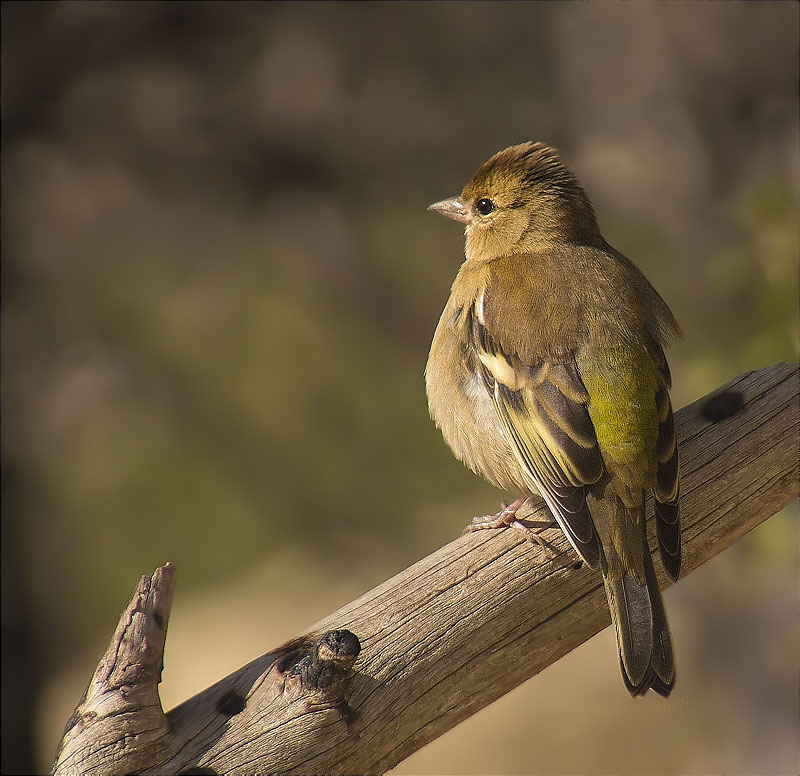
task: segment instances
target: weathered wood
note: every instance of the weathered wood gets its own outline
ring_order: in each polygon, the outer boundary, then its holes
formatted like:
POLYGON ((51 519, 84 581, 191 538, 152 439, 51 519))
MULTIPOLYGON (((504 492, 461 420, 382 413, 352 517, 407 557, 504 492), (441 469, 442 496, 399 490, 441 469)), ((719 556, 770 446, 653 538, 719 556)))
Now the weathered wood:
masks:
MULTIPOLYGON (((334 693, 292 677, 300 649, 309 650, 309 636, 259 658, 164 715, 158 706, 153 720, 153 687, 123 693, 126 683, 107 693, 102 690, 103 677, 117 675, 109 662, 124 622, 132 610, 130 606, 85 698, 72 717, 82 722, 67 728, 54 771, 66 772, 223 773, 283 772, 304 773, 379 773, 387 770, 430 741, 546 667, 610 623, 599 574, 576 566, 577 557, 556 528, 542 534, 555 552, 544 555, 513 531, 476 533, 462 536, 308 629, 310 635, 345 628, 358 636, 362 650, 343 703, 344 678, 334 693), (138 698, 143 705, 139 714, 132 706, 138 698)), ((798 496, 798 365, 778 364, 740 377, 676 413, 682 468, 683 576, 720 552, 798 496)), ((530 514, 533 522, 550 521, 543 506, 530 514)), ((142 671, 142 680, 153 683, 152 671, 142 671)), ((158 652, 164 638, 146 646, 158 652)), ((147 653, 147 665, 154 665, 155 655, 147 653)), ((656 562, 662 585, 668 583, 656 562)))
POLYGON ((169 751, 170 741, 168 721, 162 709, 158 693, 158 684, 161 679, 166 631, 176 579, 175 567, 168 563, 149 577, 142 577, 131 601, 121 616, 109 646, 99 663, 80 702, 66 724, 54 767, 64 773, 125 772, 144 762, 160 761, 169 751))

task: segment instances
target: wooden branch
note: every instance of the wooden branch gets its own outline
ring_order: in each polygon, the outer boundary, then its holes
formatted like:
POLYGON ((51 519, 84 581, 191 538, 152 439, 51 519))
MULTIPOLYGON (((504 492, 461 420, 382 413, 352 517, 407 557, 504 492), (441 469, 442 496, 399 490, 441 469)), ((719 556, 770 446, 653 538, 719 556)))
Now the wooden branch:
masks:
MULTIPOLYGON (((164 715, 156 691, 176 569, 168 564, 149 579, 143 578, 85 695, 68 722, 53 770, 59 773, 381 773, 555 661, 608 625, 610 620, 599 574, 581 566, 561 533, 555 527, 543 533, 555 552, 545 555, 511 531, 478 533, 462 536, 313 626, 308 634, 248 664, 164 715)), ((682 467, 683 575, 713 557, 798 496, 798 365, 778 364, 740 377, 676 413, 682 467)), ((530 514, 532 520, 549 520, 543 506, 530 514)))

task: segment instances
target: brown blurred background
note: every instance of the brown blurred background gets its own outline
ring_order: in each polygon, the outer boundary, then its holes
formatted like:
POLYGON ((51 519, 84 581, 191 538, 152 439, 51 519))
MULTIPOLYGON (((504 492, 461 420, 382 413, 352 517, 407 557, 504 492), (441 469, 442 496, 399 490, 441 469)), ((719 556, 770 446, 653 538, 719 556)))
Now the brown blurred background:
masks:
MULTIPOLYGON (((3 3, 2 15, 3 772, 43 771, 140 575, 171 559, 180 568, 162 687, 167 709, 459 534, 472 515, 496 509, 501 495, 455 462, 428 417, 422 375, 429 341, 462 254, 460 229, 424 211, 430 202, 458 192, 480 162, 504 146, 531 138, 556 145, 592 195, 606 239, 639 263, 682 322, 687 338, 670 352, 677 408, 743 371, 797 356, 798 224, 798 4, 661 4, 433 3, 419 4, 3 3)), ((397 767, 395 773, 796 773, 797 761, 796 515, 787 510, 666 593, 680 673, 673 698, 633 701, 624 693, 609 630, 397 767)))

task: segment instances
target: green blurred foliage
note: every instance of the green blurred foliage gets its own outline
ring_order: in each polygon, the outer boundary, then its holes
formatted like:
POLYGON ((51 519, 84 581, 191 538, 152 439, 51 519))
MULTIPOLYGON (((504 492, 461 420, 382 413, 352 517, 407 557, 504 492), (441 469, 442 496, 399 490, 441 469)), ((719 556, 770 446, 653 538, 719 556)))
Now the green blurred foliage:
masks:
MULTIPOLYGON (((679 407, 743 371, 797 356, 798 224, 797 6, 793 4, 536 4, 498 3, 292 3, 3 3, 3 289, 3 647, 3 711, 4 771, 46 767, 66 717, 85 683, 139 575, 170 559, 181 569, 178 608, 231 589, 224 606, 255 619, 252 575, 275 567, 293 590, 328 570, 363 590, 455 536, 472 515, 495 509, 502 496, 455 462, 428 417, 422 376, 428 344, 461 257, 460 230, 425 212, 426 204, 458 192, 479 163, 501 147, 530 138, 555 144, 590 192, 606 238, 642 267, 681 320, 686 337, 669 352, 679 407)), ((600 651, 591 674, 609 674, 608 694, 575 687, 570 714, 582 707, 596 773, 641 771, 641 756, 625 759, 613 737, 613 724, 646 725, 663 712, 667 729, 685 732, 721 708, 716 734, 653 742, 674 770, 781 771, 788 759, 776 742, 794 722, 755 680, 704 707, 706 669, 719 663, 720 643, 701 634, 723 632, 726 640, 783 627, 747 614, 778 595, 787 576, 763 570, 794 568, 793 518, 771 521, 727 556, 681 584, 668 601, 671 618, 692 624, 678 653, 683 695, 666 712, 632 703, 620 689, 613 654, 600 651), (755 718, 763 739, 745 754, 735 744, 755 718), (740 597, 762 579, 761 597, 740 597)), ((535 771, 528 748, 519 746, 488 761, 509 772, 535 771)), ((328 597, 292 601, 307 623, 327 613, 328 597)), ((737 687, 747 651, 707 694, 737 687)), ((770 687, 796 672, 752 672, 770 687)), ((409 767, 441 771, 448 754, 409 767)), ((455 747, 479 768, 487 769, 463 740, 455 747)), ((213 675, 181 690, 187 696, 217 677, 213 675)), ((191 645, 173 661, 191 662, 191 645)))

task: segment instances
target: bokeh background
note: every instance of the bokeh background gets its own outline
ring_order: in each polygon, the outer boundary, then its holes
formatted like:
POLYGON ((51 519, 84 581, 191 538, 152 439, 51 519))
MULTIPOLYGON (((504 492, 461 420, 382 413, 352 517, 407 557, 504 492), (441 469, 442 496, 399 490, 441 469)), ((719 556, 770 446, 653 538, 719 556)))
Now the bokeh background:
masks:
MULTIPOLYGON (((687 337, 670 352, 677 408, 743 371, 797 357, 798 225, 798 4, 660 4, 436 3, 414 4, 8 3, 2 5, 3 772, 43 771, 139 577, 169 559, 180 568, 161 689, 168 709, 456 536, 472 515, 496 509, 501 495, 457 464, 428 418, 422 375, 429 341, 463 252, 459 227, 424 211, 429 203, 458 192, 480 162, 504 146, 532 138, 556 145, 592 196, 606 239, 637 261, 680 319, 687 337)), ((631 700, 624 691, 609 630, 401 764, 399 773, 796 773, 797 760, 796 514, 787 510, 665 593, 677 649, 679 684, 671 699, 631 700)))

